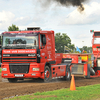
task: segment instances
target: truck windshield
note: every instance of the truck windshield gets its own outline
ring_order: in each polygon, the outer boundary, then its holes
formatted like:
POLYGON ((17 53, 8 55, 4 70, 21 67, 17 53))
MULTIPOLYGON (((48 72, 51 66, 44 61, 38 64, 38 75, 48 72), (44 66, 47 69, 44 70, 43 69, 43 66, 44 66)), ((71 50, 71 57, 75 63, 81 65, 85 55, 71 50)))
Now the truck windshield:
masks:
POLYGON ((100 44, 100 38, 94 38, 94 44, 100 44))
POLYGON ((38 46, 38 35, 33 36, 31 35, 32 36, 28 35, 6 35, 8 36, 4 35, 3 38, 3 48, 27 48, 25 49, 30 48, 31 49, 39 47, 38 46))

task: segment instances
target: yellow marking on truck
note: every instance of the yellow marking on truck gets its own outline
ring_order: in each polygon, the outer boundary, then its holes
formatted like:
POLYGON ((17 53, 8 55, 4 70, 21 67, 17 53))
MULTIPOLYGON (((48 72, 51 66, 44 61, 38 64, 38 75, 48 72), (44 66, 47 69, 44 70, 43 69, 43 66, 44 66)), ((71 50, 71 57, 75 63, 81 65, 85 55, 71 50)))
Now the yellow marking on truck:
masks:
POLYGON ((81 59, 84 60, 88 60, 88 57, 86 56, 81 56, 81 59))

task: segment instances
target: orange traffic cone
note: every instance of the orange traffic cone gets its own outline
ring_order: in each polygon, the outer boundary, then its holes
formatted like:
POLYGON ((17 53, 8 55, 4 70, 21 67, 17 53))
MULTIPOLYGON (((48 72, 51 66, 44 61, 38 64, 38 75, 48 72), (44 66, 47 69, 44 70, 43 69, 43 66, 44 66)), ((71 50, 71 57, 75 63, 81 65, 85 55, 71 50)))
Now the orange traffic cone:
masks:
POLYGON ((75 84, 74 75, 72 75, 70 87, 70 90, 76 90, 75 84))

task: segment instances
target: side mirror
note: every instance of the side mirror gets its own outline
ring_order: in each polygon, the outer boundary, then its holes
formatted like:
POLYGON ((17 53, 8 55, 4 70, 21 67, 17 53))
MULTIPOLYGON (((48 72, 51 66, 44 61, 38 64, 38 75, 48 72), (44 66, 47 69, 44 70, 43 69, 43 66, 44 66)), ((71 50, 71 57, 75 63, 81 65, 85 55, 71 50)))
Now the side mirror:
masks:
POLYGON ((43 45, 47 44, 46 43, 46 38, 47 37, 43 36, 43 45))

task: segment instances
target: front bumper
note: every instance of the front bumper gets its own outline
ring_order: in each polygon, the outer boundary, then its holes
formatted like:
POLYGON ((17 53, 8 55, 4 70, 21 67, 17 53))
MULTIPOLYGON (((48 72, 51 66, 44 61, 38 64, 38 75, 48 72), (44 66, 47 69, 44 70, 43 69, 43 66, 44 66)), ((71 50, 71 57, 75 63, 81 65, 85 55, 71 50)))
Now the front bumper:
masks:
MULTIPOLYGON (((11 71, 9 66, 9 62, 8 64, 4 64, 4 62, 1 66, 1 68, 7 68, 7 71, 2 71, 1 75, 3 79, 4 78, 40 78, 44 79, 44 66, 43 68, 44 64, 42 63, 37 64, 39 63, 30 63, 29 68, 29 69, 28 73, 21 73, 17 71, 19 73, 14 73, 16 72, 12 73, 9 71, 11 71), (39 68, 39 71, 33 71, 33 68, 39 68)), ((16 67, 15 65, 14 67, 16 67)), ((22 66, 22 68, 23 68, 23 67, 22 66)), ((17 70, 17 69, 16 68, 16 70, 17 70)))

